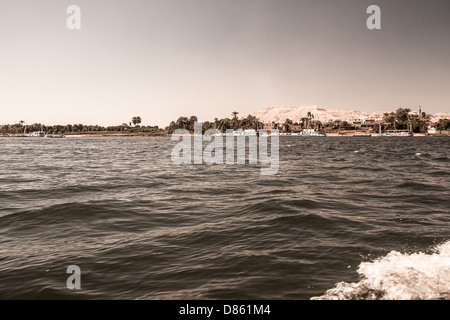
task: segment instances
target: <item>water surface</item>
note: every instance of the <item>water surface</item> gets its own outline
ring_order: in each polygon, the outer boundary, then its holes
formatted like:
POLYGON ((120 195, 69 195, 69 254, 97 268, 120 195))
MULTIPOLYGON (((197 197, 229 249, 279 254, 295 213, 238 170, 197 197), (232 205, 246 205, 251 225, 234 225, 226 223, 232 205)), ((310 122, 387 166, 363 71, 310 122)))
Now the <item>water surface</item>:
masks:
POLYGON ((450 202, 450 137, 429 137, 398 138, 394 137, 349 138, 280 137, 280 169, 276 176, 262 176, 257 165, 174 166, 169 155, 174 144, 169 138, 131 138, 71 138, 61 139, 1 138, 0 144, 0 298, 47 299, 51 298, 164 299, 262 299, 363 298, 448 299, 450 290, 449 214, 450 202), (66 267, 77 264, 81 269, 82 290, 72 291, 66 288, 66 267), (416 283, 430 283, 427 288, 416 283))

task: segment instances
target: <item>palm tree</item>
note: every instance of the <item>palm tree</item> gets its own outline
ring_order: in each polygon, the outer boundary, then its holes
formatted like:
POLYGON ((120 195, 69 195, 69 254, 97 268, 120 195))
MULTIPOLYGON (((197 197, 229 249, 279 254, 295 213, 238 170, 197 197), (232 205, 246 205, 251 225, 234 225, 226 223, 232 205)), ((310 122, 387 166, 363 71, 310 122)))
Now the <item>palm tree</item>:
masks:
POLYGON ((307 125, 308 118, 304 117, 302 117, 300 121, 300 122, 302 129, 306 129, 306 125, 307 125))
POLYGON ((136 126, 140 124, 142 122, 141 117, 137 116, 132 118, 132 123, 136 126))
POLYGON ((221 132, 226 131, 226 130, 231 128, 231 122, 229 118, 225 118, 221 119, 219 124, 218 129, 221 132))
POLYGON ((323 125, 321 121, 315 121, 315 128, 320 131, 322 129, 323 125))
POLYGON ((306 123, 306 127, 309 129, 311 123, 311 119, 312 115, 311 112, 308 112, 307 115, 306 123))
POLYGON ((305 119, 306 121, 306 127, 309 129, 311 129, 314 124, 313 122, 314 116, 311 112, 308 112, 307 114, 307 118, 302 118, 302 120, 305 119))
POLYGON ((190 116, 189 120, 188 121, 188 129, 190 132, 194 132, 195 126, 195 122, 198 122, 198 120, 197 116, 190 116))
POLYGON ((236 128, 238 125, 238 121, 237 116, 238 112, 237 111, 233 111, 235 112, 232 112, 233 118, 233 129, 237 129, 236 128))
POLYGON ((288 119, 285 119, 285 123, 283 124, 285 132, 290 132, 291 130, 290 131, 290 127, 293 123, 292 120, 288 119))
MULTIPOLYGON (((26 121, 20 120, 19 122, 23 127, 23 125, 25 122, 26 121)), ((26 127, 25 126, 23 131, 25 131, 23 133, 25 134, 26 127)))
POLYGON ((264 124, 256 117, 254 117, 254 118, 256 124, 256 128, 254 129, 259 130, 259 128, 264 128, 264 124))

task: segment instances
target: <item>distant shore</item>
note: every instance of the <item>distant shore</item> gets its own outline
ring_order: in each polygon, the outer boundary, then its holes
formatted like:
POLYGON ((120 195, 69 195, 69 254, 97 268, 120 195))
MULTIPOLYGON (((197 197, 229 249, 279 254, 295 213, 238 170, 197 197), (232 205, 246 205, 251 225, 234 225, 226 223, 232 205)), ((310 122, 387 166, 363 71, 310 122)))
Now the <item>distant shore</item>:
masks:
MULTIPOLYGON (((171 134, 165 132, 161 132, 157 134, 149 134, 127 133, 101 134, 96 133, 94 134, 89 133, 85 134, 63 134, 64 138, 94 138, 123 137, 171 137, 171 134)), ((325 137, 379 137, 379 134, 370 134, 340 133, 327 133, 325 137)), ((434 134, 415 133, 412 137, 441 137, 450 136, 448 133, 434 134)), ((26 137, 20 136, 8 135, 2 134, 4 135, 0 135, 1 138, 34 138, 27 136, 26 137)), ((297 135, 290 135, 282 134, 279 136, 283 136, 300 137, 297 135)), ((192 133, 189 135, 194 136, 192 133)))

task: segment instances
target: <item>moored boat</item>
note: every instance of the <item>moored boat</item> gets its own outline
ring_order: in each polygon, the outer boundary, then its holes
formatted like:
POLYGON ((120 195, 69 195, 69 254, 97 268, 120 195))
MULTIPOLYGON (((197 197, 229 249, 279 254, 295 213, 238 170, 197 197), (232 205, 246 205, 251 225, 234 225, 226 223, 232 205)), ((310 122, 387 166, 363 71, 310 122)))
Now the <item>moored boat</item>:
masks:
POLYGON ((326 134, 315 129, 303 129, 300 133, 300 135, 304 136, 308 136, 325 137, 326 135, 326 134))

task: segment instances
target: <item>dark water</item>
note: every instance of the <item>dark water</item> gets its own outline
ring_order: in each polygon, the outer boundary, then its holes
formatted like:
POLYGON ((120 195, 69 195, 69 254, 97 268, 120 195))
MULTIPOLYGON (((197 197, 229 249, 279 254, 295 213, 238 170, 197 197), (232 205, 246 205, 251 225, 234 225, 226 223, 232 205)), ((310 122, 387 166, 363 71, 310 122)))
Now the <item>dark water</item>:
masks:
POLYGON ((398 294, 397 298, 448 298, 450 290, 450 215, 450 138, 419 137, 409 138, 341 138, 280 137, 280 170, 276 176, 261 176, 259 167, 250 165, 174 166, 169 155, 173 144, 169 138, 126 138, 40 139, 0 138, 0 299, 27 298, 198 299, 308 299, 319 296, 323 298, 367 298, 367 292, 361 293, 363 280, 375 282, 378 298, 398 294), (66 267, 77 264, 81 269, 81 291, 72 291, 66 288, 66 267), (425 292, 421 283, 429 285, 425 292))

